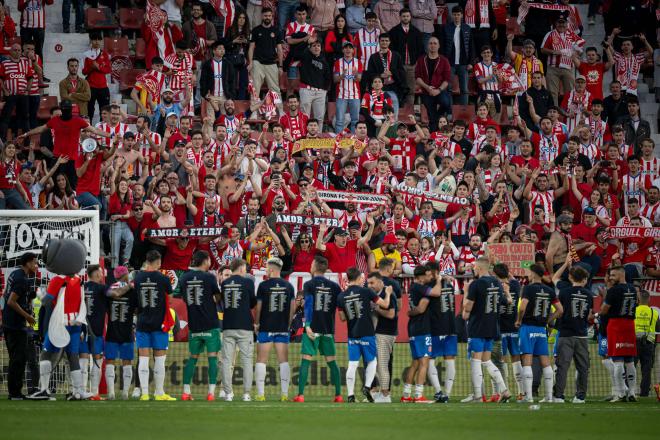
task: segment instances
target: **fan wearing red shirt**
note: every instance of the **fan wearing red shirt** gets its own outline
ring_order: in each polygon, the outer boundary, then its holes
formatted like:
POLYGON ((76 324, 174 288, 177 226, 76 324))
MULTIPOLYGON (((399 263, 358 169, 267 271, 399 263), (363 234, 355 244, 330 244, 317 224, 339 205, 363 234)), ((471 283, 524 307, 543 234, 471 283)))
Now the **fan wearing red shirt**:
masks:
MULTIPOLYGON (((569 176, 569 180, 570 188, 573 189, 573 181, 578 192, 585 198, 589 198, 593 190, 592 186, 584 182, 585 171, 582 165, 576 164, 573 168, 572 176, 569 176)), ((566 192, 565 195, 565 204, 571 207, 574 213, 582 211, 582 203, 573 190, 566 192)), ((580 220, 576 215, 575 220, 580 222, 580 220)))
POLYGON ((93 206, 101 206, 100 196, 101 188, 101 168, 104 162, 109 159, 115 154, 118 145, 121 140, 120 137, 115 137, 110 149, 100 151, 98 148, 90 153, 84 153, 84 155, 79 155, 75 162, 76 174, 78 178, 76 189, 76 198, 82 210, 93 206))
POLYGON ((599 55, 595 47, 589 47, 585 50, 586 56, 586 62, 581 61, 578 56, 574 54, 573 58, 573 62, 579 73, 586 78, 586 89, 591 95, 592 99, 603 99, 603 81, 604 75, 613 65, 612 60, 609 60, 605 63, 599 61, 599 55))
POLYGON ((293 141, 303 138, 307 135, 307 124, 309 116, 299 110, 299 101, 297 95, 290 95, 287 100, 288 107, 288 111, 280 117, 279 122, 285 131, 285 136, 288 140, 293 141))
POLYGON ((511 157, 510 162, 511 164, 516 166, 516 172, 518 175, 522 175, 522 169, 526 167, 530 170, 536 169, 540 167, 540 163, 538 159, 533 156, 534 149, 532 143, 529 139, 526 139, 521 141, 519 148, 520 148, 520 155, 515 155, 511 157))
POLYGON ((236 189, 231 192, 228 191, 227 197, 223 199, 223 207, 227 214, 226 215, 228 221, 234 224, 238 223, 239 219, 247 214, 247 205, 249 200, 253 195, 260 198, 262 195, 262 191, 253 175, 249 174, 246 176, 238 174, 234 176, 237 183, 236 189), (245 191, 248 181, 251 183, 253 191, 245 191))
POLYGON ((612 265, 620 264, 620 255, 618 246, 609 242, 609 238, 608 227, 601 226, 596 229, 596 236, 597 240, 596 244, 596 248, 593 252, 592 255, 599 257, 601 261, 600 269, 596 274, 596 276, 601 278, 605 276, 608 268, 612 265))
POLYGON ((596 213, 594 208, 588 206, 583 210, 582 219, 583 221, 573 226, 571 230, 571 236, 576 240, 576 244, 581 242, 596 244, 597 242, 597 233, 599 226, 596 220, 596 213))
POLYGON ((320 224, 316 245, 316 249, 322 253, 328 260, 330 272, 345 273, 348 268, 355 266, 357 257, 358 248, 362 248, 368 256, 369 251, 368 242, 374 230, 374 221, 372 217, 368 215, 367 220, 369 224, 369 228, 366 234, 361 238, 357 240, 352 240, 348 238, 349 232, 342 228, 335 228, 334 233, 334 243, 325 243, 324 240, 328 227, 324 222, 320 224))
POLYGON ((167 250, 163 259, 161 269, 166 270, 184 271, 188 270, 192 256, 198 244, 198 239, 190 238, 186 236, 181 236, 172 240, 168 239, 162 243, 166 246, 167 250))
POLYGON ((469 124, 466 136, 470 141, 473 141, 482 135, 485 135, 486 127, 491 126, 495 126, 499 136, 501 133, 499 123, 489 117, 489 110, 487 105, 483 104, 479 104, 476 112, 476 116, 473 122, 469 124))
POLYGON ((426 135, 416 120, 414 115, 409 115, 409 124, 415 125, 415 132, 412 136, 409 132, 407 123, 399 122, 396 130, 397 138, 390 138, 385 135, 390 127, 397 124, 394 120, 394 115, 390 113, 388 119, 382 124, 377 137, 387 148, 389 145, 389 153, 393 160, 392 171, 398 181, 402 181, 407 172, 414 170, 414 162, 416 155, 417 144, 427 139, 426 135))
POLYGON ((110 94, 107 82, 107 75, 111 73, 112 69, 111 64, 111 57, 107 52, 103 50, 103 37, 101 33, 97 32, 90 33, 90 49, 83 54, 84 59, 82 72, 90 86, 91 98, 88 103, 88 114, 91 121, 94 116, 95 106, 97 102, 100 109, 110 104, 110 94))

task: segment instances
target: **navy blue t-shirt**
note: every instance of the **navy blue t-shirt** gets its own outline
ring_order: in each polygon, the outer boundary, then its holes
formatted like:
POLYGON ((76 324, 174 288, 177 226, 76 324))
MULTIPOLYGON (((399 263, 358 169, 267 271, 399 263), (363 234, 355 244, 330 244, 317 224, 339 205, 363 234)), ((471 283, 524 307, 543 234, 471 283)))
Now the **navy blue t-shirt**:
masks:
POLYGON ((335 329, 335 318, 337 298, 341 292, 340 286, 336 283, 326 278, 317 276, 303 284, 303 292, 305 303, 304 309, 305 319, 305 325, 309 325, 314 333, 332 335, 334 335, 335 329))
POLYGON ((179 279, 179 287, 186 303, 188 314, 188 325, 191 333, 203 332, 219 328, 219 322, 216 303, 213 296, 220 294, 220 290, 215 276, 207 272, 195 270, 189 270, 182 275, 179 279))
POLYGON ((289 320, 291 308, 291 304, 295 297, 294 288, 289 282, 281 278, 271 278, 262 282, 257 289, 257 301, 261 303, 261 307, 259 323, 259 332, 282 333, 288 333, 289 327, 289 320))
POLYGON ((510 305, 505 301, 501 302, 499 309, 499 319, 500 331, 503 333, 517 333, 518 329, 514 326, 517 319, 518 302, 520 298, 521 286, 518 280, 512 278, 509 282, 509 290, 512 301, 510 305))
POLYGON ((138 315, 137 326, 137 331, 147 332, 162 331, 162 326, 165 316, 166 311, 165 296, 172 294, 172 288, 169 278, 160 272, 154 271, 140 271, 135 275, 134 282, 134 287, 137 297, 137 311, 138 315))
POLYGON ((607 293, 604 302, 611 306, 607 314, 608 318, 615 318, 634 319, 636 310, 637 296, 634 286, 624 283, 622 284, 618 284, 607 290, 607 293))
POLYGON ((117 298, 108 297, 108 306, 107 311, 108 319, 108 323, 105 341, 119 343, 133 342, 133 317, 135 314, 137 306, 137 297, 135 289, 131 289, 121 297, 117 298))
POLYGON ((429 307, 431 319, 431 335, 435 336, 456 335, 455 316, 455 290, 452 282, 442 281, 441 296, 430 298, 429 307))
POLYGON ((547 325, 548 318, 551 313, 551 304, 556 301, 556 294, 553 288, 539 283, 535 283, 525 286, 522 292, 522 298, 529 300, 522 320, 522 324, 526 325, 544 327, 547 325))
POLYGON ((223 330, 254 330, 254 322, 251 310, 256 306, 256 298, 253 280, 239 275, 233 275, 221 283, 221 287, 223 308, 224 312, 223 319, 223 330))
POLYGON ((16 293, 17 297, 16 303, 26 312, 30 312, 30 283, 26 274, 22 268, 18 268, 11 273, 7 279, 4 297, 4 307, 2 311, 2 325, 7 328, 17 330, 25 328, 26 324, 26 320, 11 307, 7 304, 12 293, 16 293))
POLYGON ((102 337, 104 332, 107 307, 107 298, 106 294, 107 290, 107 286, 91 281, 85 282, 84 291, 85 299, 87 310, 87 319, 93 334, 97 337, 102 337))
POLYGON ((337 302, 337 308, 343 311, 346 317, 348 329, 348 337, 356 339, 368 336, 375 336, 375 331, 372 318, 372 304, 379 299, 378 294, 367 288, 356 286, 349 286, 344 292, 339 295, 337 302))
POLYGON ((480 338, 493 339, 499 337, 498 309, 503 297, 503 291, 499 280, 492 276, 482 276, 475 280, 471 283, 466 298, 474 302, 468 322, 468 337, 473 338, 480 338))
MULTIPOLYGON (((431 333, 430 312, 428 306, 424 313, 409 317, 408 328, 408 333, 409 337, 415 336, 428 335, 431 333)), ((419 284, 415 282, 411 285, 409 299, 411 308, 419 305, 425 297, 428 301, 431 288, 425 285, 419 284)))
MULTIPOLYGON (((379 334, 396 336, 398 333, 398 312, 396 292, 393 286, 393 291, 390 297, 390 303, 387 308, 387 310, 394 309, 394 317, 390 319, 377 314, 377 321, 375 329, 375 333, 379 334)), ((379 294, 380 298, 385 299, 386 296, 384 288, 379 294)), ((384 281, 387 278, 383 278, 384 281)))
POLYGON ((588 334, 588 329, 589 325, 588 320, 589 313, 593 306, 593 297, 590 291, 584 287, 571 287, 560 290, 558 298, 563 308, 563 314, 557 323, 557 327, 560 337, 573 337, 571 336, 586 337, 588 334))

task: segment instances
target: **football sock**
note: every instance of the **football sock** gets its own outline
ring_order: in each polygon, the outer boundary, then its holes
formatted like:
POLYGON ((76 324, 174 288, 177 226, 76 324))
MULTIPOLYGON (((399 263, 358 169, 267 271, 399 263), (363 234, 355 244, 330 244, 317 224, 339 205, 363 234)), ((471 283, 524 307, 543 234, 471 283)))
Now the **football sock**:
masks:
POLYGON ((423 396, 423 389, 424 385, 422 384, 416 384, 415 387, 414 397, 417 398, 423 396))
POLYGON ((287 397, 289 388, 291 372, 290 371, 290 366, 288 362, 283 362, 279 364, 280 376, 281 394, 287 397))
POLYGON ((355 379, 356 373, 359 363, 358 361, 349 361, 348 366, 346 373, 347 394, 350 396, 354 396, 355 379))
POLYGON ((44 391, 48 389, 52 368, 51 361, 47 360, 43 360, 39 362, 40 376, 40 391, 44 391))
POLYGON ((208 356, 208 374, 209 386, 213 385, 214 389, 217 383, 218 371, 218 361, 217 356, 208 356))
POLYGON ((88 384, 89 368, 89 359, 85 357, 81 357, 79 360, 80 369, 82 376, 83 389, 86 390, 88 384))
MULTIPOLYGON (((307 382, 309 371, 310 364, 310 360, 304 359, 301 360, 300 371, 298 390, 298 394, 303 396, 305 386, 307 382)), ((333 376, 331 368, 331 377, 333 376)))
POLYGON ((70 372, 71 379, 73 391, 74 393, 78 393, 83 394, 84 390, 82 378, 82 374, 81 370, 75 370, 70 372))
POLYGON ((108 395, 115 395, 115 364, 106 364, 105 371, 105 375, 108 395))
POLYGON ((129 394, 128 393, 132 382, 133 374, 133 370, 132 365, 125 365, 122 367, 123 377, 123 387, 122 389, 123 393, 129 394))
POLYGON ((140 384, 141 391, 144 396, 149 394, 149 356, 139 356, 138 367, 138 373, 140 384))
POLYGON ((341 387, 340 372, 337 364, 334 360, 327 363, 328 367, 330 368, 331 376, 331 380, 334 385, 335 389, 335 396, 341 395, 341 387))
POLYGON ((189 357, 186 361, 184 368, 183 375, 184 393, 190 394, 190 391, 185 391, 185 386, 191 384, 192 378, 194 374, 197 362, 197 358, 189 357))
POLYGON ((475 359, 470 359, 471 369, 471 374, 474 393, 474 399, 481 399, 482 395, 483 375, 481 367, 482 361, 475 359))
POLYGON ((445 367, 446 371, 445 378, 445 392, 447 396, 451 395, 456 373, 455 359, 449 359, 445 361, 445 367))
POLYGON ((166 356, 159 356, 154 358, 154 375, 155 395, 159 396, 164 394, 165 367, 165 362, 166 356))
POLYGON ((613 362, 614 365, 613 370, 613 378, 616 394, 615 392, 615 396, 624 396, 625 394, 624 369, 625 370, 623 362, 613 362))
POLYGON ((605 358, 601 360, 601 361, 603 365, 607 370, 610 376, 611 386, 611 393, 613 396, 617 394, 614 377, 614 364, 611 358, 605 358))
POLYGON ((517 390, 517 394, 523 394, 523 369, 522 365, 520 361, 517 361, 512 364, 513 368, 514 376, 516 382, 517 390))
POLYGON ((255 369, 254 373, 257 393, 258 396, 263 396, 264 394, 265 383, 266 373, 266 364, 259 362, 255 364, 255 369))
POLYGON ((100 360, 92 362, 91 381, 91 385, 90 392, 95 396, 99 394, 99 386, 101 379, 101 374, 100 365, 97 365, 97 362, 103 362, 100 360))
POLYGON ((636 395, 637 383, 636 370, 634 362, 625 362, 625 370, 627 382, 628 390, 628 395, 636 395))
POLYGON ((412 384, 405 383, 403 389, 403 396, 406 397, 410 397, 412 389, 412 384))
POLYGON ((553 385, 554 374, 553 370, 551 366, 543 367, 543 371, 544 390, 546 399, 552 399, 553 385))
POLYGON ((502 375, 500 371, 497 367, 492 361, 493 360, 489 360, 483 363, 487 370, 490 377, 495 388, 495 392, 498 394, 508 390, 506 384, 503 379, 502 375))
POLYGON ((523 374, 523 381, 524 387, 523 387, 526 400, 527 399, 533 399, 532 386, 533 388, 533 373, 532 366, 522 366, 523 374))
POLYGON ((376 359, 373 359, 372 361, 367 364, 365 371, 365 386, 369 388, 370 388, 372 384, 375 377, 377 367, 377 363, 376 359))
POLYGON ((432 359, 428 367, 427 372, 427 376, 429 381, 433 387, 435 392, 436 393, 440 392, 441 388, 439 380, 437 368, 432 359))

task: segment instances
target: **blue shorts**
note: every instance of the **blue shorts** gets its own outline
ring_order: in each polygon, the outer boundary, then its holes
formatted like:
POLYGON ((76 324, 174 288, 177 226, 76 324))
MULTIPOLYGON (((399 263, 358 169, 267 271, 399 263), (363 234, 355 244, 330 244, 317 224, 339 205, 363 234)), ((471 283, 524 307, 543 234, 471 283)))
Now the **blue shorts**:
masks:
POLYGON ((502 352, 504 356, 508 355, 515 356, 520 355, 519 337, 518 333, 503 333, 501 338, 502 352))
POLYGON ((105 358, 108 360, 114 360, 118 358, 118 357, 122 360, 134 360, 134 355, 135 343, 131 342, 121 343, 106 341, 105 344, 105 358))
MULTIPOLYGON (((70 341, 68 345, 64 349, 66 353, 74 354, 78 354, 80 352, 81 338, 81 326, 65 326, 70 336, 70 341)), ((48 337, 48 332, 45 333, 43 348, 45 351, 53 353, 58 353, 60 349, 54 346, 51 342, 48 337)))
POLYGON ((519 341, 521 354, 530 354, 535 356, 542 355, 548 356, 549 354, 547 334, 545 327, 538 326, 522 325, 519 332, 519 341))
POLYGON ((409 342, 411 353, 412 359, 419 359, 425 357, 431 357, 433 351, 432 346, 432 337, 428 334, 424 335, 412 336, 409 338, 409 342))
MULTIPOLYGON (((103 337, 94 337, 93 342, 91 349, 92 349, 91 354, 95 355, 99 355, 104 353, 104 345, 105 345, 103 337)), ((79 354, 89 354, 90 352, 89 339, 89 335, 81 341, 79 349, 79 354)))
POLYGON ((602 357, 606 357, 608 356, 607 352, 608 348, 607 337, 602 335, 599 333, 597 337, 598 347, 598 355, 602 357))
POLYGON ((443 335, 441 336, 432 336, 432 352, 431 357, 434 358, 444 356, 457 356, 457 335, 443 335))
POLYGON ((359 361, 362 356, 366 364, 376 359, 377 355, 376 336, 366 336, 359 338, 348 338, 348 353, 349 361, 359 361))
POLYGON ((149 348, 157 350, 167 350, 169 341, 169 333, 161 331, 148 332, 136 331, 136 340, 138 349, 143 348, 149 348))
POLYGON ((468 338, 468 354, 472 353, 491 352, 493 345, 493 338, 468 338))
POLYGON ((279 332, 259 332, 257 336, 257 342, 261 344, 266 343, 284 343, 288 344, 290 342, 290 338, 289 333, 285 332, 277 333, 279 332))

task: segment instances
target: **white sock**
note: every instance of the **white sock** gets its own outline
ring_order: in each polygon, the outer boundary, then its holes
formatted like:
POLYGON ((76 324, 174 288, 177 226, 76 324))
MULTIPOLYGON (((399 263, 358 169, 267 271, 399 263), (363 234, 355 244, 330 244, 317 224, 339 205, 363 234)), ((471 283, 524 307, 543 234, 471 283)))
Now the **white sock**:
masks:
POLYGON ((40 376, 40 391, 48 390, 50 379, 52 368, 51 361, 47 360, 43 360, 39 362, 40 376))
POLYGON ((525 398, 529 400, 533 399, 532 386, 533 388, 533 373, 532 366, 522 366, 523 382, 523 386, 525 398))
POLYGON ((423 394, 423 389, 424 385, 422 384, 416 384, 415 387, 414 397, 417 398, 421 397, 423 394))
POLYGON ((603 365, 606 368, 610 376, 611 386, 611 393, 613 396, 617 395, 617 390, 615 385, 614 374, 614 364, 611 358, 605 358, 601 360, 603 365))
POLYGON ((208 394, 214 395, 215 394, 216 384, 209 384, 208 390, 208 394))
POLYGON ((551 366, 543 367, 543 376, 544 384, 545 398, 549 400, 552 399, 552 395, 554 376, 553 370, 551 366))
POLYGON ((349 396, 353 396, 354 392, 356 376, 356 372, 358 367, 359 361, 349 361, 347 370, 346 375, 347 391, 349 396))
POLYGON ((84 392, 82 377, 82 373, 81 370, 75 370, 70 372, 70 374, 72 385, 73 392, 76 393, 83 394, 84 392))
POLYGON ((430 360, 427 372, 427 376, 429 381, 434 389, 435 393, 441 392, 441 385, 440 385, 438 373, 436 365, 433 359, 430 360))
POLYGON ((446 371, 445 382, 445 392, 447 396, 451 395, 456 373, 455 359, 445 360, 445 367, 446 371))
POLYGON ((266 363, 255 363, 255 380, 257 392, 257 395, 262 396, 264 395, 265 382, 266 374, 266 363))
POLYGON ((636 370, 634 362, 625 362, 625 370, 628 388, 628 395, 632 395, 632 396, 636 395, 637 385, 636 370))
POLYGON ((281 391, 281 395, 288 396, 288 391, 290 383, 290 379, 291 375, 290 366, 288 362, 283 362, 279 364, 280 377, 281 391))
POLYGON ((101 379, 101 372, 100 365, 97 365, 97 362, 103 362, 100 360, 96 361, 93 361, 92 364, 91 379, 91 383, 90 392, 95 396, 99 394, 99 386, 101 379))
POLYGON ((483 380, 483 373, 481 368, 482 360, 472 359, 470 360, 472 381, 475 399, 481 399, 483 394, 482 392, 483 380))
POLYGON ((190 384, 183 384, 183 393, 186 394, 191 394, 191 388, 190 384))
POLYGON ((412 389, 412 384, 404 383, 403 392, 404 397, 410 397, 412 389))
POLYGON ((502 375, 500 371, 491 360, 484 362, 483 364, 486 368, 490 377, 495 388, 496 393, 502 393, 507 391, 507 387, 503 379, 502 375))
POLYGON ((523 394, 523 369, 522 365, 520 361, 517 361, 512 363, 513 370, 517 388, 517 394, 523 394))
POLYGON ((149 394, 149 356, 139 356, 138 367, 138 373, 140 382, 140 386, 142 394, 145 395, 149 394))
POLYGON ((115 364, 106 364, 105 371, 105 375, 108 395, 115 395, 115 364))
POLYGON ((365 387, 370 388, 373 382, 376 372, 377 367, 377 363, 376 359, 373 359, 372 361, 367 364, 365 371, 365 387))
POLYGON ((128 394, 132 381, 133 374, 133 370, 132 365, 125 365, 122 367, 123 379, 123 385, 122 392, 126 394, 128 394))
POLYGON ((159 356, 154 358, 154 373, 155 395, 157 396, 165 394, 164 390, 165 370, 165 364, 166 356, 159 356))
POLYGON ((613 370, 613 379, 616 393, 614 394, 620 397, 625 395, 625 389, 624 374, 625 368, 623 362, 613 362, 614 365, 613 370))
POLYGON ((82 378, 83 390, 85 391, 87 390, 89 374, 89 359, 85 357, 79 359, 80 370, 81 372, 82 378))

